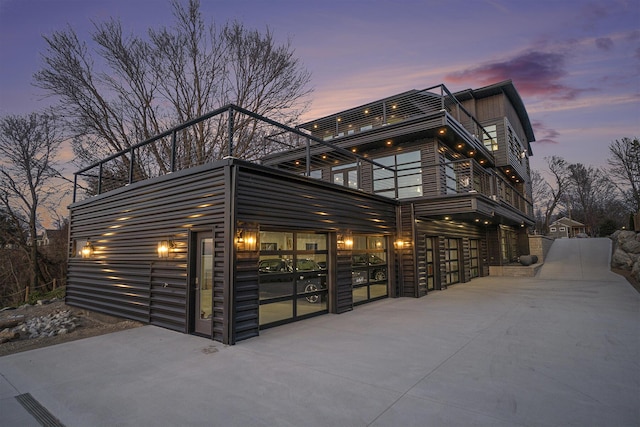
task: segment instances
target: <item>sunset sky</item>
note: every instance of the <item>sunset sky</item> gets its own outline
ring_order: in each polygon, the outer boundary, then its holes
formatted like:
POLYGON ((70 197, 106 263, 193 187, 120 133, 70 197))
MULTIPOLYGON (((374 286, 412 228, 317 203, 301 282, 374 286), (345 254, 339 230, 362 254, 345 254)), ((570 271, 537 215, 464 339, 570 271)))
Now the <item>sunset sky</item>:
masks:
MULTIPOLYGON (((543 169, 545 156, 560 155, 570 162, 605 166, 610 142, 619 138, 640 136, 640 3, 636 0, 550 0, 392 0, 293 1, 203 0, 201 8, 206 20, 218 23, 237 20, 249 27, 263 30, 268 26, 280 40, 290 39, 297 55, 312 74, 312 106, 303 119, 308 120, 411 89, 420 89, 443 83, 452 91, 479 87, 512 78, 528 110, 537 140, 533 145, 533 169, 543 169)), ((0 115, 23 114, 44 109, 51 104, 31 83, 33 74, 39 69, 45 45, 43 36, 71 25, 86 41, 93 21, 100 22, 111 16, 120 18, 126 30, 141 35, 150 27, 172 24, 171 7, 168 0, 0 0, 0 115)))

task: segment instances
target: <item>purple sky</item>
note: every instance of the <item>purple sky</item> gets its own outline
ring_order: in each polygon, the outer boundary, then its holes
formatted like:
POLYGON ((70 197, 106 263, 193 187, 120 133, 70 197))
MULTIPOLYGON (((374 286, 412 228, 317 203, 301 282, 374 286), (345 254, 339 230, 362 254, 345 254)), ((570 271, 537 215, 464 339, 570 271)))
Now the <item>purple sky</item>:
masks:
MULTIPOLYGON (((312 74, 312 107, 304 119, 311 119, 410 89, 420 89, 443 83, 452 91, 478 87, 507 79, 513 80, 528 110, 537 140, 533 147, 533 169, 543 169, 545 156, 560 155, 568 161, 597 166, 605 166, 610 142, 619 138, 640 136, 640 3, 636 0, 485 0, 353 0, 293 1, 203 0, 201 9, 206 19, 221 23, 236 19, 253 28, 263 29, 269 26, 281 40, 290 38, 297 54, 312 74)), ((171 7, 168 0, 0 0, 0 115, 23 114, 42 109, 50 104, 31 84, 32 75, 39 69, 44 43, 42 36, 70 25, 87 41, 92 21, 101 21, 110 16, 121 18, 126 30, 142 35, 149 26, 171 25, 171 7)))

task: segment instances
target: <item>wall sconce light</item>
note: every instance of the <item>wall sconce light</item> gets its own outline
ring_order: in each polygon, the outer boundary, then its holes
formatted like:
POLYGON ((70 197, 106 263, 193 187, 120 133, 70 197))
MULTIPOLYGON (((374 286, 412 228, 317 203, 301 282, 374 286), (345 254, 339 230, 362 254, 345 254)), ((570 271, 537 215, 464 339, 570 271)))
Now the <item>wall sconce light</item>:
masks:
POLYGON ((353 239, 351 234, 347 232, 345 233, 341 233, 337 234, 337 249, 340 250, 351 250, 353 247, 353 239))
POLYGON ((171 240, 163 240, 158 243, 157 248, 158 257, 164 259, 168 258, 171 251, 175 246, 174 242, 171 240))
POLYGON ((243 251, 255 251, 257 246, 257 232, 240 228, 236 232, 235 243, 238 250, 243 251))
POLYGON ((401 250, 405 248, 408 245, 403 240, 399 239, 394 242, 394 246, 397 250, 401 250))
POLYGON ((89 239, 88 238, 84 246, 82 247, 80 252, 83 259, 88 259, 92 257, 94 253, 94 248, 89 239))

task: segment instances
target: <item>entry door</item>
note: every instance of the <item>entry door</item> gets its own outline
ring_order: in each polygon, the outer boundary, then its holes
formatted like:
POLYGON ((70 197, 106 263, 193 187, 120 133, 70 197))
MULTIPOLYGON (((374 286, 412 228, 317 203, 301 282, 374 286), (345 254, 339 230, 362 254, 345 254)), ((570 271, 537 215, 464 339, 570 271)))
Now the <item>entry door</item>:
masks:
POLYGON ((196 333, 210 336, 212 333, 212 311, 213 289, 213 237, 211 232, 202 232, 197 234, 196 267, 195 290, 195 308, 194 312, 195 316, 194 328, 196 333))

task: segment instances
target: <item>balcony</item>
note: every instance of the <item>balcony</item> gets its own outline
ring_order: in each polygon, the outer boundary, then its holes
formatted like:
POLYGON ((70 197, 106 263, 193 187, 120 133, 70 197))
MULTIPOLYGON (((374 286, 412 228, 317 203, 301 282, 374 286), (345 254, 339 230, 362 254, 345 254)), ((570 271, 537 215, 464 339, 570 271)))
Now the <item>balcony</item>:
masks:
POLYGON ((426 132, 432 136, 436 136, 452 147, 456 147, 466 153, 472 152, 489 165, 494 165, 493 156, 481 140, 493 138, 443 84, 425 89, 409 91, 309 122, 297 126, 320 140, 344 147, 350 147, 349 141, 356 143, 363 143, 370 139, 378 141, 393 133, 389 129, 396 128, 402 129, 398 134, 410 135, 418 131, 426 132), (368 138, 370 133, 373 138, 368 138))
POLYGON ((473 159, 463 159, 425 167, 423 171, 426 180, 424 195, 424 199, 431 199, 465 195, 471 196, 482 195, 496 203, 508 206, 530 218, 533 217, 533 204, 516 188, 508 181, 492 170, 486 169, 473 159))

